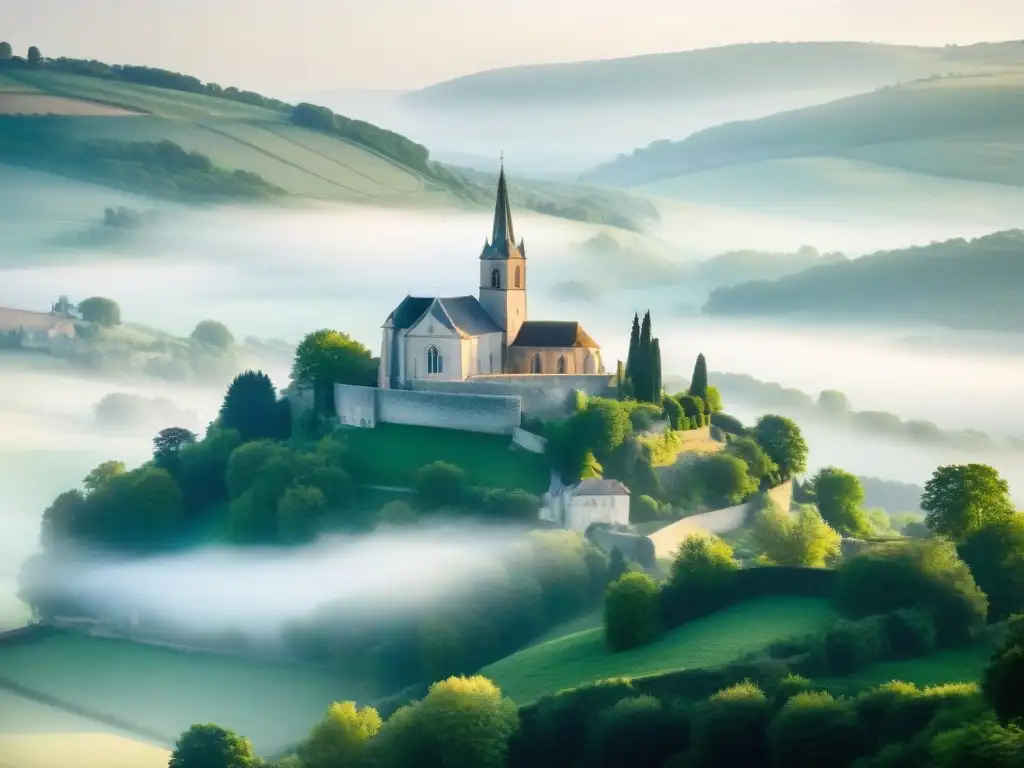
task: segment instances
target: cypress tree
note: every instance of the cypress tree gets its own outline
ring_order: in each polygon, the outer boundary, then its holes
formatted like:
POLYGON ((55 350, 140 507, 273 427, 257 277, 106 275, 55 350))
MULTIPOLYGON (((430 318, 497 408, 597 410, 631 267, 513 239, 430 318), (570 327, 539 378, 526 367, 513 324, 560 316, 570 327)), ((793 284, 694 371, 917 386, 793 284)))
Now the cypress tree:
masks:
POLYGON ((652 402, 657 405, 660 405, 662 400, 662 371, 660 347, 659 339, 655 338, 652 342, 652 348, 651 352, 652 360, 652 402))
POLYGON ((640 345, 640 324, 638 315, 635 312, 631 331, 629 348, 625 371, 625 378, 635 380, 635 376, 637 371, 637 357, 640 345))
POLYGON ((699 354, 696 361, 689 390, 689 394, 701 398, 706 404, 707 400, 708 378, 706 360, 703 354, 699 354))
POLYGON ((637 359, 636 374, 634 378, 637 400, 644 402, 651 402, 653 385, 652 374, 652 344, 650 311, 647 311, 644 316, 641 326, 639 348, 637 359))

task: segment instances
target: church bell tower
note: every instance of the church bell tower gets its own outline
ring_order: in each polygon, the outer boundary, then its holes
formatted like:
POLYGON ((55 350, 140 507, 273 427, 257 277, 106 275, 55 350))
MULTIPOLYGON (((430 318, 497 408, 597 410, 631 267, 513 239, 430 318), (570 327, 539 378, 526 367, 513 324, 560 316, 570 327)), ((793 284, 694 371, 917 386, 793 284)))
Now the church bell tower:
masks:
POLYGON ((504 344, 506 348, 514 341, 522 325, 527 320, 526 289, 527 274, 524 242, 516 245, 503 161, 499 177, 491 237, 485 244, 480 256, 480 303, 505 334, 504 344))

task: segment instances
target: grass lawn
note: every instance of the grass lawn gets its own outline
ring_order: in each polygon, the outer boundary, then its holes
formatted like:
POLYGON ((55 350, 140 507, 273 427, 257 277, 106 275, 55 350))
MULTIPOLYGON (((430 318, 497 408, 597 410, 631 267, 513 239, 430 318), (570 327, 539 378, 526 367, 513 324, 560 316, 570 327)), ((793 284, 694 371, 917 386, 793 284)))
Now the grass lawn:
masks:
POLYGON ((0 768, 66 768, 71 765, 80 768, 166 768, 169 752, 166 746, 153 745, 86 719, 18 696, 0 689, 0 768))
MULTIPOLYGON (((303 736, 334 700, 371 698, 374 692, 363 692, 324 669, 205 654, 182 652, 118 640, 97 638, 72 632, 61 632, 27 644, 0 648, 0 676, 35 691, 149 728, 172 742, 184 730, 194 723, 213 722, 247 736, 262 754, 286 747, 303 736)), ((91 730, 107 730, 101 725, 91 730)))
POLYGON ((368 485, 410 487, 417 469, 436 461, 442 461, 456 465, 466 471, 470 485, 525 490, 538 495, 546 491, 550 482, 550 470, 546 457, 520 450, 511 450, 511 437, 431 428, 379 423, 375 429, 350 429, 345 432, 345 439, 358 463, 357 475, 368 485))
POLYGON ((827 687, 839 691, 854 691, 879 685, 896 680, 912 683, 920 687, 955 682, 979 682, 992 654, 992 648, 985 644, 970 647, 940 651, 917 659, 877 663, 867 667, 848 677, 830 679, 819 681, 827 687))
POLYGON ((818 631, 834 619, 835 613, 827 601, 805 598, 781 597, 753 600, 726 609, 672 631, 652 645, 630 651, 613 654, 606 648, 602 627, 588 629, 524 649, 483 669, 480 673, 495 681, 505 693, 520 704, 526 704, 544 695, 592 681, 618 677, 636 677, 687 668, 711 667, 724 664, 747 652, 756 650, 778 639, 818 631))

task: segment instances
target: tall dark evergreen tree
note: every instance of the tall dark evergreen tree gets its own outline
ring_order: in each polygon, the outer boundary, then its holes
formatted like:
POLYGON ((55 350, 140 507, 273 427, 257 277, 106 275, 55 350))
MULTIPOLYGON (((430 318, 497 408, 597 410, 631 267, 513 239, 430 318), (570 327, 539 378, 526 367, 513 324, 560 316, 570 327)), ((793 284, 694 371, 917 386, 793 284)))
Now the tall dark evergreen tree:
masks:
POLYGON ((629 349, 626 363, 625 374, 625 379, 634 379, 637 369, 637 358, 640 346, 640 327, 639 316, 635 312, 631 331, 629 349))
POLYGON ((662 401, 662 366, 659 340, 656 337, 652 342, 651 354, 652 382, 652 397, 651 401, 655 404, 660 405, 662 401))
POLYGON ((650 311, 644 314, 641 326, 639 348, 637 356, 636 374, 634 378, 636 393, 636 399, 643 402, 651 402, 653 385, 652 374, 652 344, 650 311))
POLYGON ((275 439, 287 437, 283 422, 285 406, 279 404, 274 386, 270 378, 264 372, 250 370, 236 376, 229 386, 220 410, 220 422, 224 428, 237 430, 243 442, 264 439, 275 439))
POLYGON ((699 354, 696 361, 689 390, 689 394, 700 398, 707 404, 708 388, 708 379, 706 359, 703 354, 699 354))

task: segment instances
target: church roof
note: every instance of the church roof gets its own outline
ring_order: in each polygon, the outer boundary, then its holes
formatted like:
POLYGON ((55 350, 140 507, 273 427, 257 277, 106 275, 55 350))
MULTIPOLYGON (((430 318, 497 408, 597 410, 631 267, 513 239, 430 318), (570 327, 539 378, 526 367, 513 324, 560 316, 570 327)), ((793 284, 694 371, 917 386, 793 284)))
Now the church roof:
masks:
POLYGON ((436 298, 407 296, 391 314, 387 320, 395 330, 405 330, 414 326, 429 312, 433 318, 446 327, 462 336, 476 336, 491 333, 500 333, 501 330, 475 297, 471 296, 436 298))
POLYGON ((490 241, 486 242, 480 257, 485 260, 503 260, 511 258, 525 258, 523 243, 516 247, 512 218, 504 169, 503 164, 499 175, 492 231, 490 241))
POLYGON ((594 341, 577 321, 526 321, 522 325, 512 345, 518 347, 548 347, 565 348, 572 347, 599 348, 598 344, 594 341))

